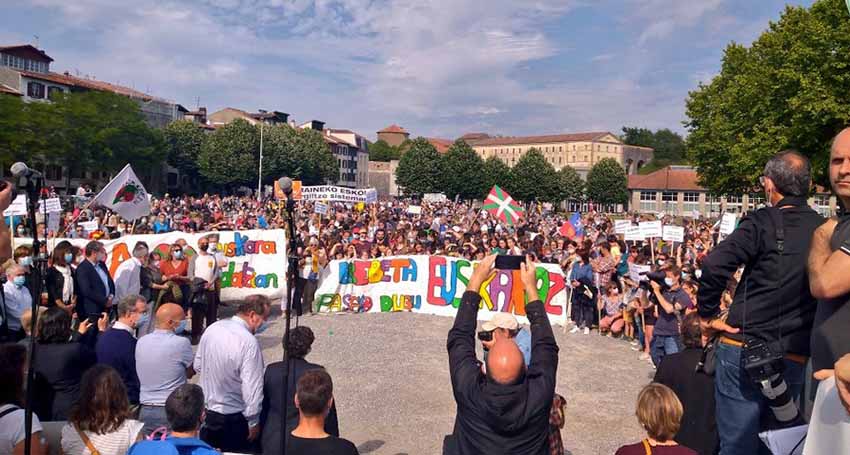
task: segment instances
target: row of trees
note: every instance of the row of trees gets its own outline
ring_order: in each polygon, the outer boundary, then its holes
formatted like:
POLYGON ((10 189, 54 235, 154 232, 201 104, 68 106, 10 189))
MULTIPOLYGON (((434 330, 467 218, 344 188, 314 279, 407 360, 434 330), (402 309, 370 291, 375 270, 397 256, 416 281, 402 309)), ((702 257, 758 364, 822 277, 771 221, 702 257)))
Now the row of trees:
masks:
POLYGON ((442 192, 451 198, 472 199, 482 199, 493 185, 498 185, 507 191, 515 198, 522 201, 536 200, 555 203, 567 200, 582 200, 586 199, 605 204, 624 204, 628 198, 626 174, 622 166, 613 159, 603 159, 591 169, 585 183, 574 169, 568 165, 557 171, 538 149, 532 149, 520 158, 514 167, 510 168, 495 156, 483 160, 465 141, 457 140, 443 156, 425 138, 417 138, 411 142, 408 150, 401 156, 396 176, 398 185, 403 188, 406 194, 417 195, 442 192))
POLYGON ((787 6, 778 21, 770 23, 769 28, 749 47, 733 42, 725 48, 720 74, 690 93, 687 102, 688 151, 690 160, 700 168, 700 183, 716 194, 734 194, 749 191, 754 187, 766 161, 773 153, 793 147, 811 158, 816 181, 824 185, 828 180, 826 174, 831 138, 850 123, 850 19, 844 0, 818 0, 810 7, 787 6))
POLYGON ((128 163, 142 173, 163 159, 163 139, 160 131, 147 126, 137 104, 129 98, 110 93, 93 92, 55 94, 49 102, 23 102, 19 97, 0 95, 0 159, 4 164, 22 160, 36 166, 46 163, 63 164, 70 172, 65 173, 66 187, 70 186, 71 176, 93 169, 115 173, 128 163))
MULTIPOLYGON (((184 173, 218 185, 231 186, 241 184, 256 185, 260 144, 260 127, 238 119, 210 133, 203 132, 196 124, 189 121, 176 121, 166 127, 163 132, 168 162, 184 173)), ((336 180, 338 173, 337 162, 320 132, 309 129, 299 129, 285 125, 263 126, 263 182, 269 184, 282 175, 300 179, 307 185, 322 184, 327 179, 336 180)))
POLYGON ((671 130, 666 128, 653 131, 646 128, 634 127, 623 127, 621 139, 625 144, 639 146, 650 147, 654 149, 653 160, 640 169, 641 173, 649 173, 672 164, 682 164, 687 163, 685 140, 681 135, 671 130))

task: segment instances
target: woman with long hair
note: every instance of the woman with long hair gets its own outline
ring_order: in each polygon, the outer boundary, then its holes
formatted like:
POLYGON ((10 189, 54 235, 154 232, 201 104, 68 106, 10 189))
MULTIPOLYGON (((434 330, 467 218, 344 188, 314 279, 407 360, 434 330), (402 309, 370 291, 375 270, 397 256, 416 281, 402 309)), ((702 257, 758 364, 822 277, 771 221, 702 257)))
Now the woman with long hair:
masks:
POLYGON ((67 241, 61 241, 54 248, 52 254, 52 264, 46 274, 45 281, 48 295, 47 306, 50 307, 55 306, 61 308, 69 313, 73 312, 76 302, 76 298, 74 290, 74 274, 72 266, 74 262, 74 256, 71 243, 67 241))
POLYGON ((130 407, 125 386, 120 376, 114 368, 106 365, 96 365, 85 373, 81 385, 79 398, 72 409, 67 424, 63 427, 61 435, 61 444, 64 455, 91 455, 96 452, 102 455, 124 455, 131 445, 142 438, 143 423, 130 418, 130 407))

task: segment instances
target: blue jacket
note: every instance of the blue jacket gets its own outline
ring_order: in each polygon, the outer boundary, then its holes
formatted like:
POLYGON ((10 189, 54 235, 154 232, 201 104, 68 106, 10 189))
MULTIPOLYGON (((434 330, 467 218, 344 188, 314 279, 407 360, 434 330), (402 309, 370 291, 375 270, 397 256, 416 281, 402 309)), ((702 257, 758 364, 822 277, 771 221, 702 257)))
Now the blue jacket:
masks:
POLYGON ((163 440, 146 440, 135 443, 129 450, 126 455, 220 455, 220 453, 198 438, 174 438, 170 436, 163 440))
POLYGON ((137 340, 128 331, 116 328, 110 328, 98 336, 96 347, 97 362, 112 366, 120 375, 127 389, 130 404, 139 404, 140 384, 136 369, 135 355, 137 340))

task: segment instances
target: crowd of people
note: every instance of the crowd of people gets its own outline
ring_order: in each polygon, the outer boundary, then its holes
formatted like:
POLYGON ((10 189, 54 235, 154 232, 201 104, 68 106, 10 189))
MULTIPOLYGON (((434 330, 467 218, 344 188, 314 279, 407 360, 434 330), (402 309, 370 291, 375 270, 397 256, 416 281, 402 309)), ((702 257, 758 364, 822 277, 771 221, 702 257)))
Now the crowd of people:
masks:
MULTIPOLYGON (((447 201, 424 203, 395 199, 370 203, 330 203, 326 214, 314 213, 314 203, 300 202, 295 230, 299 267, 292 310, 300 314, 316 311, 314 297, 321 272, 331 260, 417 254, 457 256, 479 261, 466 287, 477 290, 493 272, 495 255, 525 255, 521 273, 530 329, 520 327, 513 315, 501 315, 480 327, 484 361, 476 359, 476 319, 480 295, 465 292, 447 343, 452 388, 458 407, 454 431, 444 440, 444 453, 563 453, 564 398, 555 393, 559 348, 536 290, 535 263, 559 264, 568 280, 569 322, 574 337, 597 333, 620 339, 656 369, 655 380, 637 398, 637 416, 648 438, 619 450, 618 454, 766 454, 757 434, 763 429, 793 426, 818 417, 818 407, 806 406, 816 394, 833 397, 849 408, 850 292, 850 217, 845 214, 827 221, 805 204, 813 173, 806 157, 788 150, 768 160, 761 183, 770 206, 746 215, 732 234, 721 235, 718 220, 660 217, 663 223, 683 226, 683 242, 628 241, 616 230, 615 216, 590 211, 577 220, 545 204, 531 205, 516 224, 503 223, 472 203, 447 201), (805 376, 810 361, 820 384, 805 376)), ((60 438, 64 454, 156 454, 166 446, 191 447, 192 453, 223 451, 277 453, 285 434, 294 453, 358 453, 352 443, 340 438, 331 377, 321 366, 306 361, 315 334, 303 325, 294 330, 287 351, 295 364, 287 397, 282 396, 283 364, 267 364, 255 335, 267 328, 271 302, 259 294, 237 302, 234 317, 218 320, 222 257, 216 231, 284 228, 281 201, 234 196, 207 195, 153 198, 151 215, 130 224, 111 212, 79 203, 63 215, 55 233, 43 219, 34 228, 46 236, 90 239, 82 250, 66 241, 48 242, 49 265, 40 302, 31 300, 33 253, 25 244, 9 252, 5 273, 2 336, 11 343, 0 345, 0 423, 0 453, 20 453, 23 439, 23 392, 26 350, 32 338, 39 352, 35 359, 33 453, 45 453, 41 421, 66 421, 60 438), (177 241, 164 253, 137 241, 128 260, 110 276, 102 239, 175 230, 206 233, 193 245, 177 241), (35 309, 39 323, 33 333, 29 324, 35 309), (199 387, 187 383, 197 374, 199 387), (187 247, 199 253, 186 258, 187 247)), ((833 189, 845 206, 850 203, 850 129, 836 136, 828 169, 833 189)), ((25 236, 31 227, 20 219, 11 228, 25 236)), ((626 214, 633 223, 657 218, 653 215, 626 214)))

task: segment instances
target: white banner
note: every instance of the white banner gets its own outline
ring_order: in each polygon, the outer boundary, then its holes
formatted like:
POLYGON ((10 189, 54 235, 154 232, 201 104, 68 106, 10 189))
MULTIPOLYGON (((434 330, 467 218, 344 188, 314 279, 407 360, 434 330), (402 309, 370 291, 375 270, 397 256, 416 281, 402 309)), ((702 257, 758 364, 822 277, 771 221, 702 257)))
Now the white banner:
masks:
POLYGON ((51 213, 62 212, 61 202, 59 198, 51 198, 44 200, 38 200, 39 204, 38 211, 43 213, 44 209, 45 204, 46 206, 46 212, 51 213))
POLYGON ((26 194, 22 193, 17 195, 10 205, 3 213, 3 217, 16 216, 23 216, 27 214, 27 203, 26 194))
MULTIPOLYGON (((286 274, 287 262, 285 229, 271 230, 223 231, 219 233, 218 249, 225 263, 221 270, 221 300, 226 301, 240 300, 249 295, 261 294, 273 299, 284 297, 286 288, 286 274)), ((164 259, 170 251, 171 245, 181 240, 185 240, 184 255, 190 261, 194 259, 199 239, 211 233, 188 233, 176 231, 164 234, 138 235, 123 236, 113 240, 101 240, 107 251, 107 266, 113 278, 119 265, 132 257, 132 251, 137 242, 146 242, 151 252, 160 252, 164 259)), ((62 240, 66 240, 83 249, 90 239, 50 239, 46 242, 51 249, 62 240)), ((31 242, 31 239, 16 239, 16 244, 31 242)))
POLYGON ((645 238, 660 237, 662 236, 662 221, 647 221, 645 222, 640 222, 639 225, 642 233, 645 238))
POLYGON ((314 205, 314 213, 322 214, 323 215, 327 214, 328 210, 328 205, 324 203, 320 202, 316 202, 314 205))
POLYGON ((377 195, 377 191, 373 188, 359 189, 328 185, 320 185, 318 186, 303 186, 301 189, 301 200, 308 201, 331 201, 354 202, 375 202, 377 195))
POLYGON ((628 227, 625 232, 624 237, 624 241, 643 241, 645 238, 640 227, 640 226, 633 225, 628 227))
POLYGON ((407 209, 407 213, 414 214, 421 214, 422 212, 422 208, 421 206, 413 205, 409 205, 407 209))
POLYGON ((85 221, 77 222, 77 226, 78 225, 82 228, 84 232, 89 233, 96 231, 99 228, 97 220, 93 220, 91 221, 85 221))
POLYGON ((436 203, 446 202, 447 198, 445 194, 441 193, 424 193, 422 200, 423 202, 436 203))
POLYGON ((719 232, 725 235, 729 235, 733 232, 737 225, 737 216, 732 213, 724 213, 721 220, 719 232))
POLYGON ((615 233, 621 235, 625 234, 627 229, 632 226, 632 221, 630 220, 615 220, 615 233))
POLYGON ((663 228, 663 234, 662 239, 665 241, 682 243, 684 240, 684 228, 680 226, 665 225, 663 228))
MULTIPOLYGON (((355 312, 359 313, 408 311, 454 317, 469 278, 473 269, 473 262, 464 259, 452 257, 419 255, 415 256, 399 256, 367 260, 333 260, 324 271, 315 298, 315 303, 321 312, 355 312)), ((521 322, 526 323, 524 294, 518 271, 501 270, 496 272, 494 278, 483 285, 480 291, 482 298, 478 319, 488 320, 497 312, 510 312, 516 314, 521 322)), ((567 306, 566 278, 558 265, 552 264, 537 264, 539 297, 543 302, 552 323, 562 324, 567 306)))

